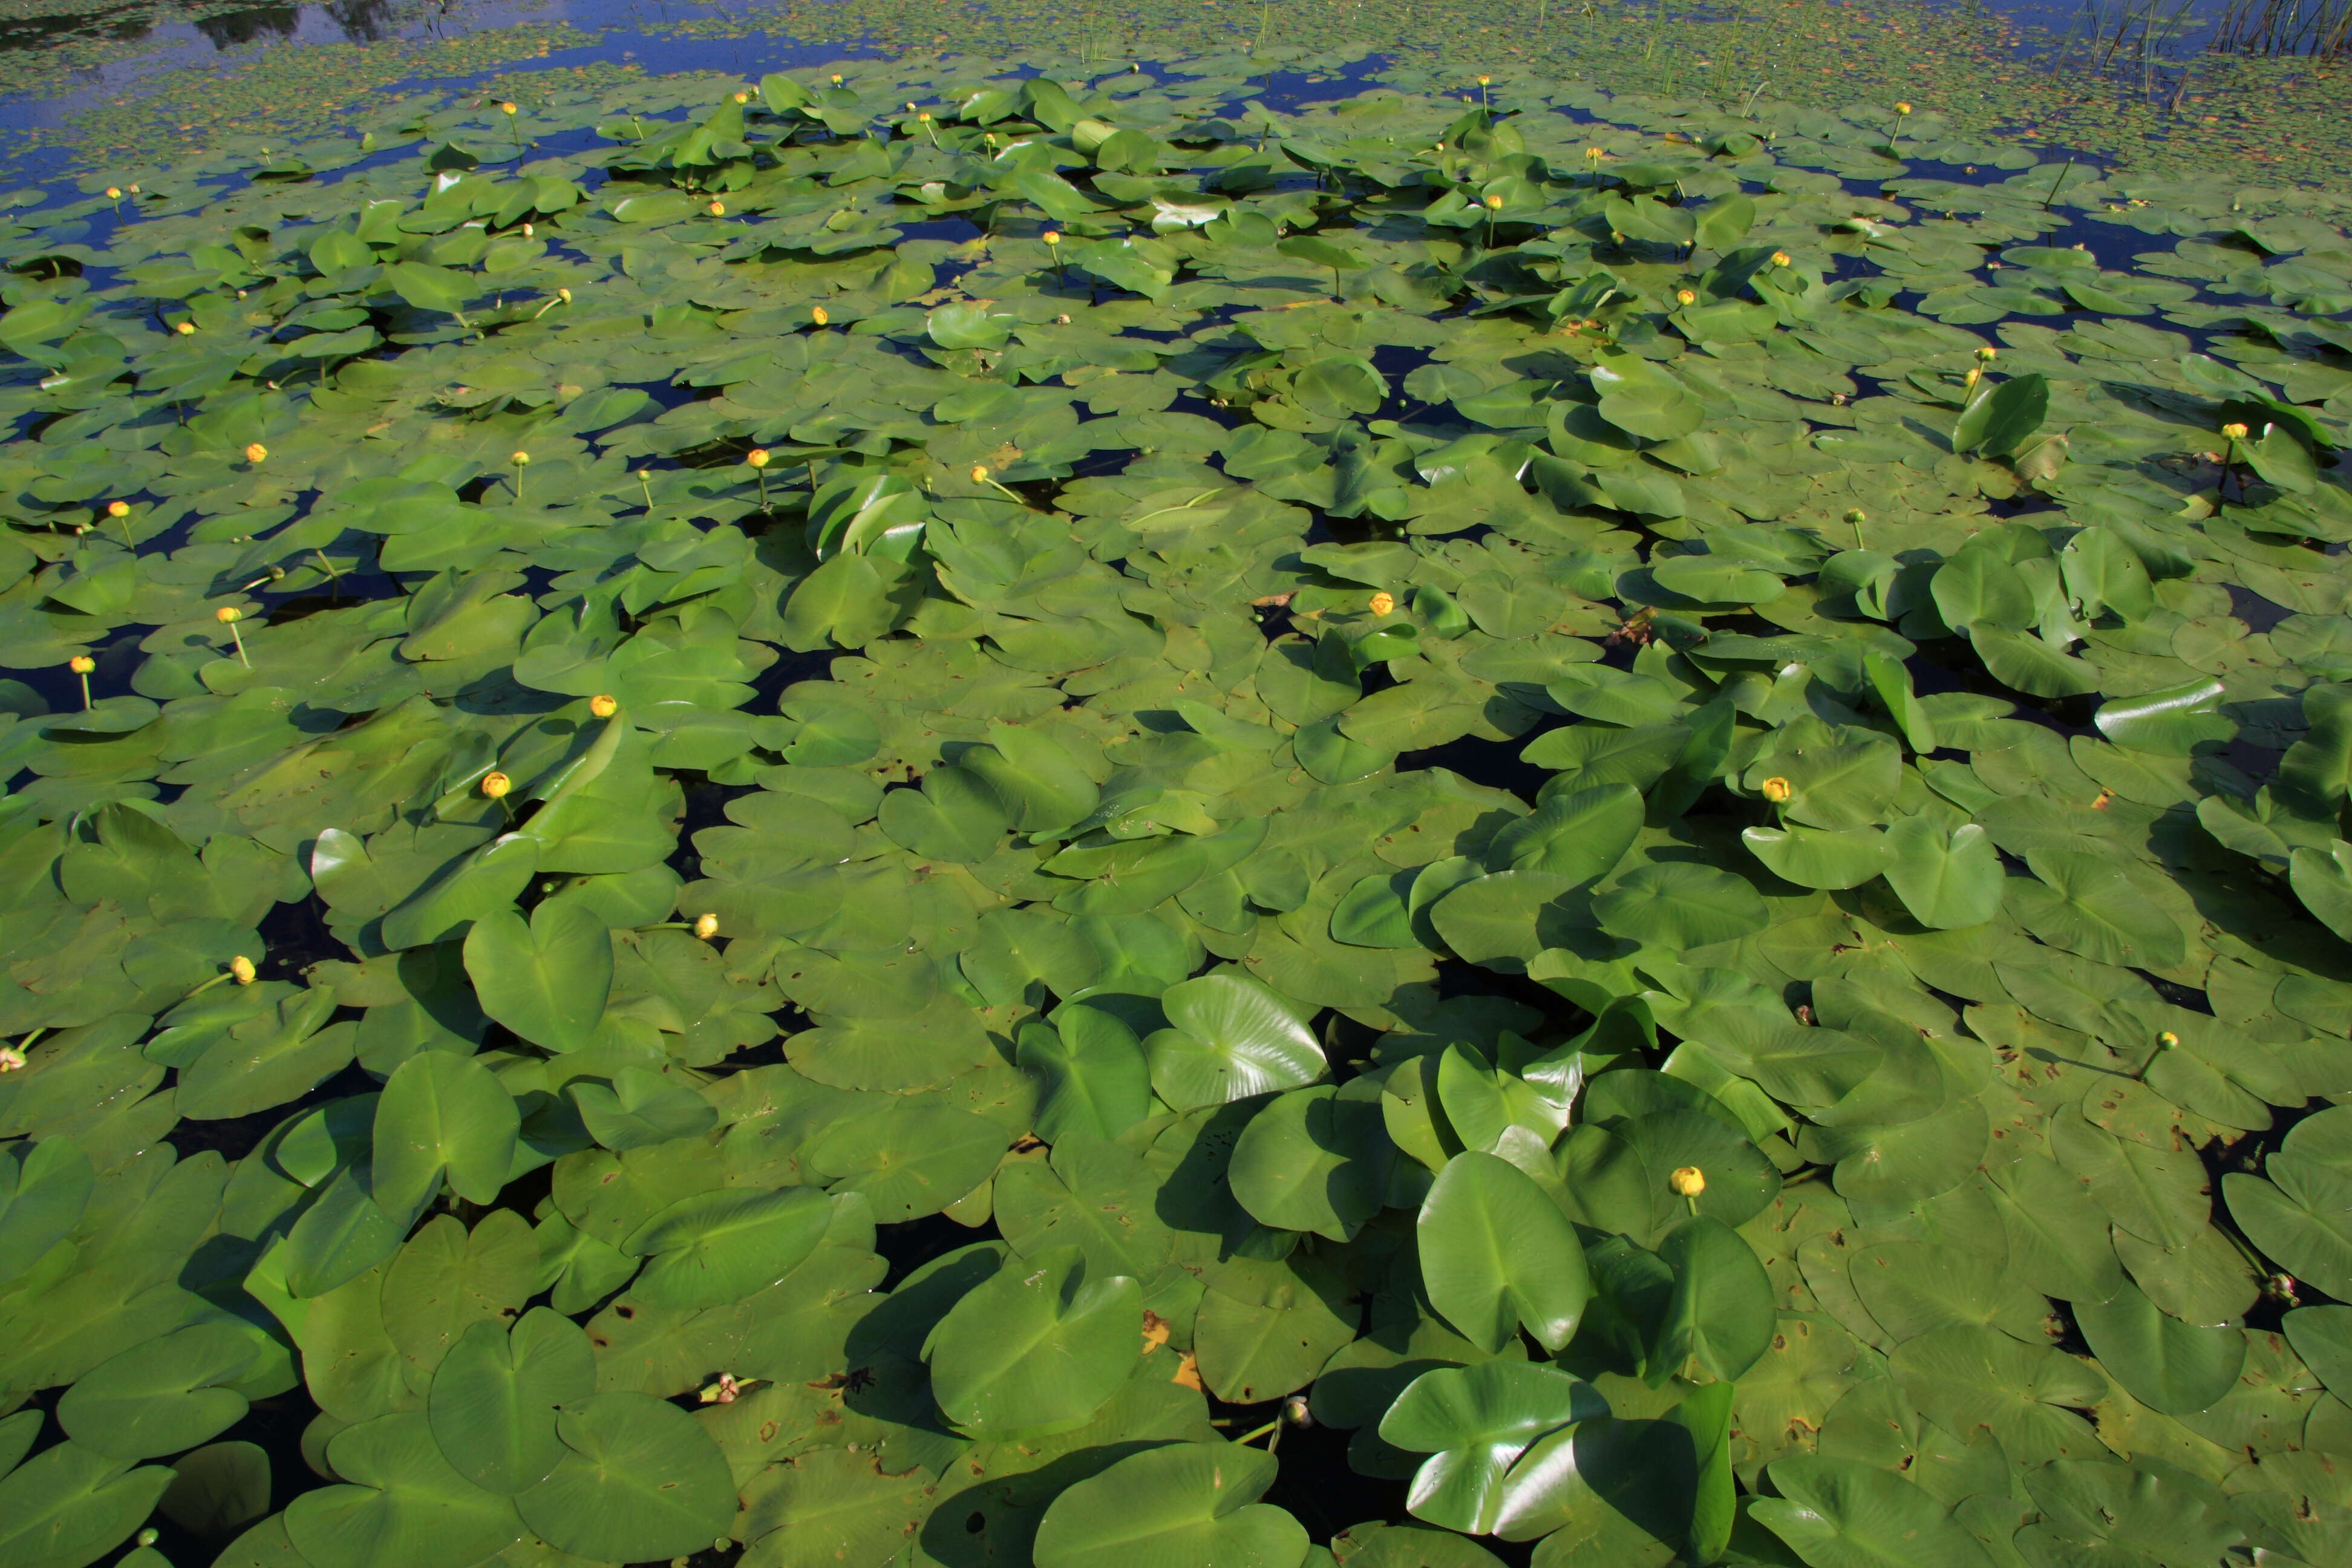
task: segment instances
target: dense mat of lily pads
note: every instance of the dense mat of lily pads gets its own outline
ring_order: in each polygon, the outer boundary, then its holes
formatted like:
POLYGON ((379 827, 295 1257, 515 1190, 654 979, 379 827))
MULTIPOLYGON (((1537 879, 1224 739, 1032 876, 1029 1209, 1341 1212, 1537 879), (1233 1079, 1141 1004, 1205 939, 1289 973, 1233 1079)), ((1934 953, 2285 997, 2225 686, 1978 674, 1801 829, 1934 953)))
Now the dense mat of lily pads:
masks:
MULTIPOLYGON (((400 122, 424 92, 542 102, 551 90, 618 87, 625 102, 639 73, 726 66, 739 74, 859 53, 931 62, 940 52, 1070 79, 1143 64, 1245 49, 1251 66, 1296 80, 1327 72, 1452 93, 1477 75, 1551 92, 1574 80, 1629 92, 1766 106, 1778 100, 1869 118, 1906 99, 1971 137, 2000 131, 2144 174, 2197 174, 2312 190, 2313 212, 2339 216, 2352 170, 2352 116, 2325 61, 2205 52, 2151 65, 2147 48, 2088 47, 2082 16, 2063 35, 1993 7, 1934 0, 1744 0, 1695 10, 1653 0, 1459 0, 1436 24, 1423 0, 1275 0, 1241 4, 1038 0, 708 0, 688 6, 570 5, 566 23, 499 26, 453 0, 432 8, 453 36, 328 44, 296 25, 298 8, 243 12, 257 46, 164 69, 140 18, 163 16, 163 0, 134 0, 101 15, 72 14, 86 0, 0 0, 0 20, 47 16, 40 48, 0 53, 0 99, 69 98, 61 120, 0 135, 0 166, 51 173, 67 166, 118 186, 202 153, 243 153, 328 132, 400 122), (91 68, 107 59, 139 69, 137 80, 93 91, 91 68)), ((331 12, 354 31, 415 19, 405 0, 387 12, 372 4, 331 12)))
POLYGON ((0 630, 10 793, 0 805, 0 1568, 215 1560, 239 1568, 452 1568, 685 1559, 785 1565, 1793 1564, 1842 1568, 2336 1563, 2352 1542, 2352 502, 2336 466, 2352 409, 2352 251, 2342 230, 2187 185, 2107 180, 1911 121, 1379 90, 1280 120, 1240 112, 1236 59, 1093 83, 866 65, 726 90, 438 118, 410 143, 284 148, 249 180, 167 174, 5 230, 0 630), (1265 1496, 1299 1446, 1338 1434, 1370 1501, 1325 1541, 1265 1496), (2001 171, 1979 186, 1907 171, 1906 158, 2001 171))

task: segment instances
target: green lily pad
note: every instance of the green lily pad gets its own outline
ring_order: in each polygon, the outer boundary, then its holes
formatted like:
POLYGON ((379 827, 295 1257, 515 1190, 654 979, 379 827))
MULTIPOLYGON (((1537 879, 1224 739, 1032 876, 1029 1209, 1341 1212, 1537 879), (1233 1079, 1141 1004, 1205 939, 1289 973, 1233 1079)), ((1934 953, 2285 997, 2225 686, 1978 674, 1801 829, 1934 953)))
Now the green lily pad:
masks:
POLYGON ((1037 1526, 1035 1559, 1042 1568, 1076 1568, 1142 1562, 1231 1563, 1237 1568, 1297 1568, 1308 1556, 1307 1531, 1284 1510, 1255 1500, 1273 1483, 1276 1468, 1271 1455, 1238 1447, 1174 1444, 1130 1456, 1056 1496, 1037 1526))

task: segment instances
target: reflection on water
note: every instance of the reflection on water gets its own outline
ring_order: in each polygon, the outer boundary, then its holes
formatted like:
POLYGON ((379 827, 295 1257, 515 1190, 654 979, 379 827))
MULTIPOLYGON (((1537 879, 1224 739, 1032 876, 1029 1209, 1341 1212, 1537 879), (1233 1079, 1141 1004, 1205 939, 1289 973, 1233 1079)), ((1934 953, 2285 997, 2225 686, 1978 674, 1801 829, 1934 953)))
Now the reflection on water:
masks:
POLYGON ((212 41, 218 49, 248 44, 271 37, 287 40, 294 36, 299 18, 299 8, 291 6, 266 6, 204 18, 194 24, 197 31, 212 41))
POLYGON ((333 4, 217 6, 196 1, 177 5, 136 5, 29 15, 5 15, 16 6, 0 5, 0 52, 44 50, 69 41, 153 42, 165 47, 203 41, 215 53, 279 43, 370 43, 437 37, 509 24, 529 15, 557 20, 579 7, 562 4, 543 6, 529 0, 467 5, 460 0, 333 0, 333 4))
MULTIPOLYGON (((268 5, 211 14, 194 22, 194 29, 222 51, 257 43, 324 41, 362 44, 445 35, 460 12, 455 0, 339 0, 324 5, 268 5)), ((514 7, 497 7, 499 25, 513 19, 514 7)), ((478 26, 485 7, 477 7, 469 21, 478 26)))

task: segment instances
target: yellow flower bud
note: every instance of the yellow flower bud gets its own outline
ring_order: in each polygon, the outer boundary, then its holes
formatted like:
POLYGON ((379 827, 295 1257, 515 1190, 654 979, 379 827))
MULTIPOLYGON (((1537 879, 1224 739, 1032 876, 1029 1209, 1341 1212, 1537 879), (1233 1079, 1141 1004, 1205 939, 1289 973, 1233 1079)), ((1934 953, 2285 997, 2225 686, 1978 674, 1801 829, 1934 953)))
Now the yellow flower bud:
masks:
POLYGON ((106 191, 107 196, 111 200, 120 198, 123 192, 118 187, 109 186, 106 191))
POLYGON ((839 73, 834 73, 830 79, 832 85, 840 86, 844 81, 844 76, 839 73))
POLYGON ((1981 367, 1971 366, 1967 372, 1964 377, 1964 387, 1972 390, 1980 383, 1982 373, 1981 367))
POLYGON ((749 92, 739 91, 733 95, 733 101, 740 104, 749 102, 749 92))
POLYGON ((1490 194, 1485 199, 1485 204, 1490 210, 1498 211, 1504 207, 1505 203, 1504 197, 1498 194, 1490 194))
POLYGON ((931 113, 926 110, 918 114, 919 122, 929 122, 932 119, 931 113))
POLYGON ((1685 307, 1696 303, 1697 297, 1695 290, 1686 288, 1677 289, 1675 297, 1677 303, 1685 307))
POLYGON ((69 670, 78 675, 87 675, 95 671, 96 667, 95 658, 86 655, 72 657, 68 662, 69 670))
POLYGON ((1853 509, 1843 514, 1843 521, 1850 525, 1862 523, 1867 521, 1867 514, 1863 509, 1853 509))
POLYGON ((247 985, 254 984, 257 976, 256 967, 252 960, 245 955, 240 954, 232 957, 229 963, 229 972, 237 985, 247 985))
POLYGON ((971 477, 973 483, 984 483, 989 479, 991 470, 984 465, 975 465, 971 471, 971 477))
POLYGON ((131 510, 130 503, 118 500, 109 503, 107 512, 110 517, 118 519, 127 516, 131 510))
POLYGON ((215 611, 215 621, 224 625, 233 624, 242 619, 242 611, 235 605, 223 605, 215 611))
POLYGON ((599 719, 610 719, 617 710, 617 700, 614 696, 607 694, 598 694, 590 698, 590 710, 593 715, 599 719))
POLYGON ((1771 264, 1777 267, 1784 268, 1792 265, 1792 259, 1787 251, 1775 251, 1770 258, 1771 264))
POLYGON ((2243 422, 2229 422, 2221 426, 2221 433, 2230 440, 2243 440, 2249 436, 2249 426, 2243 422))
POLYGON ((568 306, 572 300, 572 292, 567 288, 560 288, 557 292, 559 300, 568 306))
POLYGON ((510 460, 511 464, 518 467, 527 466, 530 460, 529 453, 519 450, 511 454, 510 460))
POLYGON ((1370 599, 1369 607, 1371 614, 1377 616, 1383 616, 1392 614, 1397 606, 1393 595, 1384 589, 1374 593, 1370 599))
POLYGON ((1979 362, 1989 363, 1997 358, 1999 350, 1990 346, 1981 346, 1974 351, 1975 356, 1979 362))
POLYGON ((1492 79, 1488 76, 1482 74, 1476 78, 1478 85, 1484 87, 1490 84, 1492 79))
POLYGON ((1908 116, 1913 110, 1913 105, 1906 101, 1897 101, 1894 106, 1900 116, 1908 116))
POLYGON ((698 941, 709 942, 719 934, 719 918, 715 913, 706 912, 696 919, 693 927, 693 933, 698 941))
POLYGON ((2160 1032, 2157 1039, 2160 1048, 2168 1049, 2178 1047, 2180 1042, 2179 1037, 2176 1033, 2168 1030, 2160 1032))
POLYGON ((771 455, 768 449, 761 447, 753 447, 746 455, 746 462, 756 469, 764 468, 771 462, 771 455))
POLYGON ((511 116, 518 113, 518 105, 510 101, 502 101, 499 106, 501 112, 506 115, 511 116))
POLYGON ((829 313, 822 305, 812 308, 811 318, 814 324, 822 327, 829 322, 829 313))
POLYGON ((535 227, 530 222, 526 222, 521 226, 521 231, 526 238, 533 237, 535 234, 535 227))
POLYGON ((1675 1168, 1670 1174, 1670 1186, 1676 1194, 1686 1197, 1695 1197, 1703 1194, 1706 1188, 1706 1179, 1702 1169, 1694 1165, 1675 1168))
POLYGON ((11 1046, 0 1047, 0 1073, 19 1070, 26 1065, 26 1058, 20 1048, 11 1046))
POLYGON ((485 774, 479 782, 480 793, 488 799, 501 800, 511 792, 512 783, 509 775, 502 772, 493 771, 485 774))
POLYGON ((724 216, 726 209, 724 202, 714 199, 709 203, 708 209, 709 215, 714 216, 724 216))
POLYGON ((266 459, 268 454, 265 446, 258 442, 253 442, 245 448, 244 456, 248 463, 257 465, 266 459))
POLYGON ((1048 246, 1058 246, 1062 240, 1062 235, 1057 231, 1048 229, 1043 234, 1042 238, 1048 246))
POLYGON ((192 335, 197 331, 193 321, 184 321, 177 323, 174 328, 175 332, 180 335, 192 335))
POLYGON ((1787 778, 1776 775, 1764 780, 1760 787, 1761 793, 1768 801, 1776 804, 1785 803, 1792 795, 1792 788, 1787 778))

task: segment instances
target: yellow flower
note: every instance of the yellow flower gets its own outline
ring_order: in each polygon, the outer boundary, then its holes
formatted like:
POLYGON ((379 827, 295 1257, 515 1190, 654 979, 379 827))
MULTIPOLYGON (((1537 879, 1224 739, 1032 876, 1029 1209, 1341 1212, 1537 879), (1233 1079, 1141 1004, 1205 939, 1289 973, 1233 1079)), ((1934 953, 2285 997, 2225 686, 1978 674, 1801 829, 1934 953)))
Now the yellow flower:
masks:
POLYGON ((715 913, 706 912, 696 919, 693 927, 693 933, 698 941, 709 942, 719 934, 719 918, 715 913))
POLYGON ((1982 372, 1980 367, 1972 366, 1968 371, 1964 378, 1964 386, 1971 390, 1978 385, 1981 379, 1982 372))
POLYGON ((811 318, 814 324, 821 327, 829 323, 829 313, 822 305, 812 308, 811 318))
POLYGON ((503 101, 498 106, 504 115, 512 116, 518 113, 518 107, 516 103, 509 101, 503 101))
POLYGON ((510 463, 515 466, 521 467, 528 466, 530 460, 529 454, 524 451, 518 450, 510 455, 510 463))
POLYGON ((78 675, 85 675, 94 672, 96 666, 94 658, 86 655, 73 657, 68 662, 69 670, 78 675))
POLYGON ((2226 438, 2233 441, 2245 439, 2249 434, 2249 426, 2243 422, 2229 422, 2221 426, 2221 432, 2226 438))
POLYGON ((264 461, 268 456, 268 449, 260 442, 253 442, 245 448, 244 456, 248 463, 257 465, 264 461))
POLYGON ((1858 524, 1867 521, 1867 513, 1861 509, 1852 509, 1843 514, 1843 521, 1850 525, 1858 524))
POLYGON ((1497 211, 1502 210, 1505 205, 1504 197, 1498 194, 1490 194, 1485 199, 1485 205, 1491 210, 1497 211))
POLYGON ((1675 296, 1678 305, 1688 306, 1696 303, 1697 297, 1694 289, 1685 288, 1677 290, 1675 296))
POLYGON ((120 519, 128 515, 131 510, 129 503, 119 500, 108 503, 107 511, 110 517, 120 519))
POLYGON ((521 226, 521 232, 526 238, 533 237, 535 234, 535 227, 530 222, 525 222, 521 226))
POLYGON ((2168 1030, 2160 1032, 2158 1037, 2158 1042, 2160 1048, 2168 1049, 2178 1047, 2180 1042, 2179 1037, 2176 1033, 2168 1030))
POLYGON ((761 447, 753 447, 746 455, 746 462, 756 469, 763 468, 770 464, 771 455, 768 449, 761 447))
POLYGON ((1894 106, 1900 116, 1908 116, 1913 110, 1913 105, 1907 101, 1897 101, 1894 106))
POLYGON ((1059 232, 1048 229, 1042 236, 1044 242, 1050 246, 1058 246, 1062 240, 1062 237, 1059 232))
POLYGON ((1775 251, 1769 258, 1773 266, 1784 268, 1792 265, 1792 259, 1787 251, 1775 251))
POLYGON ((122 194, 121 190, 118 187, 109 186, 106 191, 107 196, 111 200, 119 200, 122 194))
POLYGON ((560 288, 558 291, 558 297, 566 306, 572 301, 572 292, 567 288, 560 288))
POLYGON ((1694 1197, 1704 1193, 1706 1180, 1702 1170, 1695 1165, 1675 1168, 1670 1174, 1670 1186, 1678 1196, 1694 1197))
POLYGON ((1395 612, 1396 603, 1393 595, 1384 589, 1371 595, 1369 605, 1371 614, 1377 616, 1385 616, 1395 612))
POLYGON ((174 331, 180 335, 193 335, 197 330, 192 321, 183 321, 175 325, 174 331))
POLYGON ((840 86, 844 81, 844 77, 839 73, 834 73, 830 79, 832 85, 840 86))
POLYGON ((1481 74, 1476 79, 1479 86, 1484 87, 1490 84, 1491 79, 1489 76, 1481 74))
POLYGON ((253 960, 244 955, 240 954, 232 957, 229 963, 229 972, 238 985, 248 985, 255 983, 257 972, 253 960))
POLYGON ((590 698, 590 710, 593 715, 599 719, 610 719, 617 710, 617 700, 614 696, 607 694, 599 694, 590 698))
POLYGON ((512 786, 510 777, 502 772, 493 771, 484 774, 478 785, 483 795, 493 800, 500 800, 509 794, 512 786))
POLYGON ((714 216, 724 216, 726 209, 723 202, 715 199, 709 203, 708 209, 709 215, 714 216))
POLYGON ((224 625, 232 625, 242 619, 242 611, 235 605, 223 605, 215 611, 215 621, 224 625))
POLYGON ((989 479, 991 470, 984 465, 975 465, 971 471, 971 481, 975 483, 985 483, 989 479))
POLYGON ((1776 804, 1785 803, 1793 794, 1791 786, 1786 778, 1778 775, 1765 779, 1760 787, 1762 795, 1769 802, 1776 804))
POLYGON ((1997 358, 1999 350, 1990 346, 1981 346, 1974 351, 1975 356, 1979 362, 1989 363, 1997 358))
POLYGON ((749 92, 739 91, 733 95, 733 101, 740 104, 749 102, 749 92))

